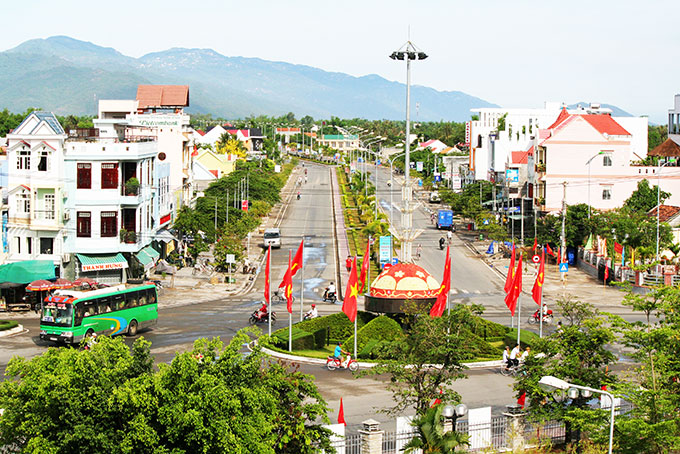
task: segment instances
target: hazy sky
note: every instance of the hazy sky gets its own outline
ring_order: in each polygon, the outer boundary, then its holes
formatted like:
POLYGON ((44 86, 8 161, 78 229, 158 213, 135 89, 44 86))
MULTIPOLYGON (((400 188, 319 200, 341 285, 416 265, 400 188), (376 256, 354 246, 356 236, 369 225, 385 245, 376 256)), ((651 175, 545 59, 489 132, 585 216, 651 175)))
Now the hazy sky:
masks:
POLYGON ((614 104, 636 115, 649 115, 652 121, 664 123, 675 93, 680 93, 680 0, 535 0, 439 0, 367 0, 323 1, 313 0, 263 1, 180 1, 176 0, 56 1, 3 2, 0 50, 11 48, 29 39, 65 35, 112 48, 133 57, 174 47, 211 48, 227 56, 243 56, 297 63, 359 76, 374 73, 391 80, 405 82, 405 63, 392 61, 387 56, 406 42, 410 25, 411 40, 431 57, 413 65, 411 82, 441 90, 459 90, 506 107, 540 107, 545 100, 572 102, 585 101, 614 104))

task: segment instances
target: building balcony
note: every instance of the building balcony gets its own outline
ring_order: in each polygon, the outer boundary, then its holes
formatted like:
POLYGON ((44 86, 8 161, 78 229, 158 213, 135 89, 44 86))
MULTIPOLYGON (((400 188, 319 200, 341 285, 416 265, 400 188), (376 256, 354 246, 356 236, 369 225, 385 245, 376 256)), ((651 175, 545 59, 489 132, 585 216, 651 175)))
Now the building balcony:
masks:
POLYGON ((62 224, 58 213, 54 210, 34 210, 32 214, 30 222, 30 226, 32 229, 49 230, 59 230, 62 224))
POLYGON ((546 164, 541 162, 542 163, 538 163, 535 165, 535 169, 536 173, 545 173, 546 171, 546 164))

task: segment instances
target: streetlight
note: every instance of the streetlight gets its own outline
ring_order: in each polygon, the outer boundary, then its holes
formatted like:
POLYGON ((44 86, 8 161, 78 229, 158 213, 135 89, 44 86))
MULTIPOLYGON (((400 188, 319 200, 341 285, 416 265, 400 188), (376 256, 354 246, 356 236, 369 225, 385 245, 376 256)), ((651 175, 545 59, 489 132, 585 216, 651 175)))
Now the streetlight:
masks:
POLYGON ((592 160, 598 156, 603 154, 602 150, 600 152, 590 158, 586 163, 588 167, 588 219, 590 219, 591 215, 590 193, 590 181, 591 169, 590 165, 592 160))
POLYGON ((660 225, 660 176, 661 168, 669 164, 676 162, 675 158, 669 158, 669 160, 658 166, 657 173, 657 217, 656 240, 656 262, 659 262, 659 247, 660 225))
POLYGON ((449 430, 444 429, 445 432, 452 431, 456 431, 455 422, 457 418, 462 417, 466 415, 468 411, 468 407, 464 404, 460 403, 460 404, 454 406, 449 404, 444 407, 442 411, 442 415, 450 426, 449 430))
POLYGON ((394 60, 405 60, 407 72, 406 108, 405 173, 405 190, 402 194, 404 205, 403 219, 402 223, 405 231, 403 245, 404 243, 404 261, 411 262, 411 242, 412 216, 410 204, 411 199, 410 174, 410 64, 411 60, 424 60, 429 56, 418 49, 409 39, 401 48, 390 55, 390 58, 394 60))
POLYGON ((612 454, 614 428, 615 408, 613 395, 606 391, 570 383, 553 376, 543 376, 538 383, 540 388, 547 392, 551 392, 558 390, 567 391, 567 396, 572 399, 579 397, 579 395, 586 398, 590 397, 593 393, 597 393, 605 395, 609 397, 611 405, 610 423, 609 446, 608 454, 612 454))

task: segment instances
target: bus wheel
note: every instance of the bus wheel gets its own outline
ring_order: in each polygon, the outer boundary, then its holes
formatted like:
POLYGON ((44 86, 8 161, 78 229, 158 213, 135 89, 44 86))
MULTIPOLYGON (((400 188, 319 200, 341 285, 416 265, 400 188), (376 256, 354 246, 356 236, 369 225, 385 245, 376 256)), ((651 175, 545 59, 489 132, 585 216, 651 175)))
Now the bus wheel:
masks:
POLYGON ((135 336, 137 333, 138 328, 137 321, 133 320, 132 320, 129 325, 127 333, 128 336, 135 336))
POLYGON ((91 338, 94 333, 95 332, 91 329, 90 329, 86 332, 85 337, 87 338, 91 338))

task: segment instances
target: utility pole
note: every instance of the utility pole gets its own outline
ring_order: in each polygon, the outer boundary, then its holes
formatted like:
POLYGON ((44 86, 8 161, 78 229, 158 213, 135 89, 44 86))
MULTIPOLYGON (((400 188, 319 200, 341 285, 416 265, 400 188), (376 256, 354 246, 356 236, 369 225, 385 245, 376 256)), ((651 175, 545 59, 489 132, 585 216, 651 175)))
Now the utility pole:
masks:
MULTIPOLYGON (((561 239, 561 249, 560 254, 558 259, 558 263, 563 263, 563 257, 565 253, 566 245, 566 235, 565 231, 566 215, 567 206, 566 201, 566 191, 567 183, 565 180, 563 183, 563 191, 562 214, 561 239)), ((560 273, 563 285, 564 285, 564 280, 565 278, 564 273, 560 273)))
POLYGON ((215 198, 214 213, 214 221, 215 237, 215 241, 217 241, 217 198, 215 198))
POLYGON ((524 198, 520 191, 521 198, 520 196, 520 201, 521 207, 520 205, 521 219, 521 243, 523 247, 524 245, 524 198))

